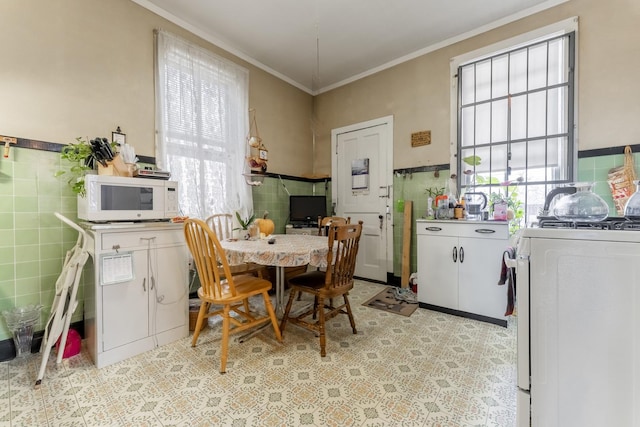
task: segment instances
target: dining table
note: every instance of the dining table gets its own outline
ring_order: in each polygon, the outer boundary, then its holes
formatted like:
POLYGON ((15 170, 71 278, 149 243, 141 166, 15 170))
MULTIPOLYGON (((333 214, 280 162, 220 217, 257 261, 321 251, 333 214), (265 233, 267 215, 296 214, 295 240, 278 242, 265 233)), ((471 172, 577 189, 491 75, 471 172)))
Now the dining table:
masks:
POLYGON ((226 239, 220 242, 225 252, 226 257, 229 264, 255 263, 262 265, 276 267, 276 281, 275 285, 276 297, 276 305, 275 310, 278 317, 282 317, 284 311, 285 267, 290 267, 306 265, 322 268, 327 267, 328 240, 327 236, 284 234, 278 234, 254 240, 235 239, 226 239))

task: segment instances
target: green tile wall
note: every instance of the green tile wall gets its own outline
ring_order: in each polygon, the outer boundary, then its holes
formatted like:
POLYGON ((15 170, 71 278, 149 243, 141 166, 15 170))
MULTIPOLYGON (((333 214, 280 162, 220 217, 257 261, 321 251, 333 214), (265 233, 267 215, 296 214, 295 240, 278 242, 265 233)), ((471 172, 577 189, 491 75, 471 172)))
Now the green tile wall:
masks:
MULTIPOLYGON (((55 171, 61 168, 58 153, 12 147, 9 159, 0 158, 0 311, 37 302, 45 306, 37 330, 43 330, 55 292, 55 282, 61 270, 64 255, 73 245, 77 237, 75 231, 61 223, 52 213, 58 211, 72 219, 76 219, 76 200, 63 178, 54 178, 55 171)), ((327 211, 331 212, 330 182, 313 183, 304 181, 266 177, 263 185, 253 187, 254 211, 260 215, 266 210, 275 224, 277 233, 284 233, 288 212, 288 192, 293 195, 327 195, 327 211)), ((425 216, 427 207, 427 187, 444 187, 449 172, 443 169, 436 178, 433 172, 418 172, 394 175, 393 209, 396 210, 396 202, 401 199, 413 201, 411 255, 411 272, 416 271, 416 254, 415 219, 425 216)), ((621 166, 624 162, 623 154, 579 159, 578 164, 578 181, 595 181, 595 191, 606 200, 613 212, 613 203, 607 182, 607 173, 612 167, 621 166)), ((393 247, 394 251, 393 267, 395 276, 401 276, 402 235, 403 219, 402 212, 394 211, 393 247)), ((82 320, 83 287, 79 295, 80 304, 71 322, 82 320)), ((4 322, 0 320, 0 340, 10 339, 11 335, 4 322)), ((640 165, 640 154, 634 154, 635 165, 640 165)))
MULTIPOLYGON (((596 157, 582 158, 578 160, 578 181, 595 182, 594 192, 603 198, 609 206, 610 215, 614 215, 623 214, 616 212, 608 181, 608 173, 612 168, 619 167, 624 165, 624 154, 612 155, 596 157)), ((633 153, 633 162, 635 166, 636 174, 640 176, 638 172, 640 169, 640 153, 633 153)))
MULTIPOLYGON (((42 330, 48 317, 55 292, 55 283, 61 271, 65 254, 75 243, 78 234, 55 217, 53 212, 59 212, 72 219, 76 220, 76 199, 62 178, 54 178, 54 172, 62 168, 58 153, 12 147, 9 158, 0 158, 0 310, 7 310, 29 304, 42 304, 44 308, 36 330, 42 330)), ((83 316, 82 302, 83 292, 82 286, 79 290, 80 305, 72 317, 72 322, 81 321, 83 316)), ((12 338, 3 319, 0 323, 0 340, 12 338)))
POLYGON ((275 233, 282 234, 285 232, 285 227, 288 221, 289 209, 289 195, 325 195, 327 199, 327 212, 331 214, 331 201, 330 182, 320 182, 314 183, 303 181, 266 177, 263 184, 252 188, 253 196, 254 211, 257 216, 261 216, 265 210, 269 212, 268 217, 274 221, 275 227, 275 233))
POLYGON ((393 189, 394 201, 393 205, 394 213, 393 245, 394 251, 393 263, 394 269, 394 276, 401 277, 402 267, 402 251, 403 241, 402 241, 404 222, 403 210, 398 210, 398 200, 413 201, 411 232, 411 261, 410 272, 415 272, 417 269, 417 245, 415 225, 415 219, 426 217, 427 209, 427 199, 428 197, 427 188, 444 188, 446 184, 449 174, 449 170, 440 170, 438 178, 434 172, 395 173, 393 181, 393 189))

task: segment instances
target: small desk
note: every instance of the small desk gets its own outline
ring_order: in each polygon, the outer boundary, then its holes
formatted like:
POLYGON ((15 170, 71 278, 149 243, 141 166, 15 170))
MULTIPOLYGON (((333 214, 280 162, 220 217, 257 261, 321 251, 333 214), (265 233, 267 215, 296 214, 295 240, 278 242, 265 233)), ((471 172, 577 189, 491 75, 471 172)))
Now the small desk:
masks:
POLYGON ((309 264, 309 265, 322 268, 327 266, 328 241, 326 236, 300 235, 272 235, 276 240, 274 244, 268 244, 267 240, 239 240, 235 241, 223 240, 221 244, 225 251, 229 264, 239 264, 249 262, 276 267, 276 313, 281 317, 284 311, 284 268, 309 264))

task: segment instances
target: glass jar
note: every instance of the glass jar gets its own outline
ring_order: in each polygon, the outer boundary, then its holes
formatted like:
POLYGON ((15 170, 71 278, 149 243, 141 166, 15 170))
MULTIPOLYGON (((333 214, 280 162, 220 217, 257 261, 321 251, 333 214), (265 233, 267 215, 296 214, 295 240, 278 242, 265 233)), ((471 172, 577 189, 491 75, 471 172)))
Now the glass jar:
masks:
POLYGON ((575 193, 561 198, 555 205, 553 212, 554 216, 563 221, 588 222, 594 222, 604 220, 609 215, 609 208, 606 202, 599 196, 593 192, 594 183, 583 183, 572 184, 577 189, 575 193))
POLYGON ((640 180, 634 180, 633 182, 636 186, 636 192, 628 199, 624 209, 624 215, 627 219, 634 220, 640 220, 640 180))
POLYGON ((258 240, 260 237, 260 231, 258 225, 254 223, 253 223, 248 226, 248 232, 249 240, 258 240))

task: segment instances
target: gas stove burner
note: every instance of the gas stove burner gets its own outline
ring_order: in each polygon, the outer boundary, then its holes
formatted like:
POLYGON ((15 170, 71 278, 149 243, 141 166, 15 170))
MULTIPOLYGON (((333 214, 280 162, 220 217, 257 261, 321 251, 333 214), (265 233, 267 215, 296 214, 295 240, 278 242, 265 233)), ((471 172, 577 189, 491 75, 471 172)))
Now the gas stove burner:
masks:
POLYGON ((560 220, 553 216, 545 217, 538 217, 539 222, 538 227, 541 228, 582 229, 597 230, 631 230, 640 231, 640 220, 632 220, 622 217, 609 217, 603 220, 591 222, 587 221, 568 221, 560 220))
POLYGON ((640 220, 636 219, 632 220, 630 220, 621 224, 622 225, 620 229, 623 230, 633 230, 640 231, 640 220))

